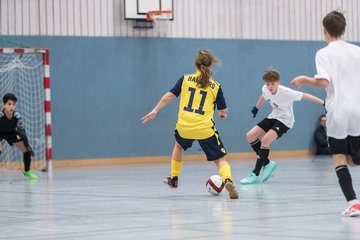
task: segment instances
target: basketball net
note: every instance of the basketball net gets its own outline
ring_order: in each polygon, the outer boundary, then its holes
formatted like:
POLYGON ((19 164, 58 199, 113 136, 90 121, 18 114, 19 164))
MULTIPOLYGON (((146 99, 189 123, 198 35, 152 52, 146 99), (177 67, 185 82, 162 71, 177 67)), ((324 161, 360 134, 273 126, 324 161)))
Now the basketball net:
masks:
POLYGON ((157 29, 158 37, 167 37, 170 30, 169 29, 169 20, 171 19, 173 11, 169 10, 158 10, 154 11, 150 11, 147 13, 146 20, 150 22, 153 22, 153 26, 157 29))

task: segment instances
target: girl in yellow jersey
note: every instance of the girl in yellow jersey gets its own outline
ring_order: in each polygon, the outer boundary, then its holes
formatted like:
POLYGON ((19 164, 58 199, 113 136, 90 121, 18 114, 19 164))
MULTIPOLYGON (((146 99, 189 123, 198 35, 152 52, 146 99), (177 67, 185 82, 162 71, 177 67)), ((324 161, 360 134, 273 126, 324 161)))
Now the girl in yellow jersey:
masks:
POLYGON ((220 84, 213 80, 211 74, 211 68, 213 64, 217 64, 219 62, 209 50, 201 50, 197 53, 195 61, 196 72, 182 76, 177 82, 173 88, 162 97, 153 110, 142 118, 142 122, 145 123, 155 118, 157 113, 171 101, 176 97, 180 96, 178 119, 174 133, 176 141, 172 152, 171 169, 171 176, 163 179, 163 182, 171 188, 177 188, 178 184, 178 178, 182 169, 184 151, 192 146, 193 141, 197 140, 205 153, 208 161, 214 161, 225 184, 227 190, 231 199, 238 199, 238 193, 233 184, 230 166, 225 157, 226 151, 215 127, 215 123, 213 117, 216 104, 221 119, 226 119, 228 111, 220 84))

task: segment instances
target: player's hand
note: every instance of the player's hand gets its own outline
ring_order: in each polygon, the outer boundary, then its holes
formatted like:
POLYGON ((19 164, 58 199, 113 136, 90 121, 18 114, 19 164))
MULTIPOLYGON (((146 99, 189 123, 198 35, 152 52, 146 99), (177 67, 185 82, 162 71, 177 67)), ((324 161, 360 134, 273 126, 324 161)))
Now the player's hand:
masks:
POLYGON ((291 82, 292 85, 297 89, 298 89, 304 85, 304 76, 298 76, 294 78, 291 82))
POLYGON ((157 114, 157 112, 153 110, 154 111, 152 111, 143 117, 141 119, 142 123, 144 124, 154 119, 155 119, 155 118, 157 114))
POLYGON ((32 157, 36 156, 35 155, 31 147, 29 146, 27 146, 27 150, 32 157))
POLYGON ((218 114, 220 119, 225 120, 227 118, 228 114, 228 109, 227 108, 219 110, 218 114))
POLYGON ((219 118, 224 120, 225 119, 227 118, 227 114, 223 113, 219 113, 219 118))
POLYGON ((252 115, 253 113, 253 118, 255 118, 257 114, 259 109, 255 106, 254 106, 251 111, 252 115))

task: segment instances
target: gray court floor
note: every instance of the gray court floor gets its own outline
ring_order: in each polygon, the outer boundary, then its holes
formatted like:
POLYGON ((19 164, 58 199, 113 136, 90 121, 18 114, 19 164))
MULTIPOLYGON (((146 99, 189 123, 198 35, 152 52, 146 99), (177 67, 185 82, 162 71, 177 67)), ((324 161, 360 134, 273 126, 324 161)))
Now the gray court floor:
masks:
MULTIPOLYGON (((330 158, 315 159, 302 158, 300 159, 275 159, 279 165, 272 178, 266 183, 255 185, 240 186, 239 182, 253 167, 253 161, 231 161, 235 183, 240 193, 240 200, 230 200, 224 191, 220 196, 211 196, 204 187, 208 177, 217 173, 214 165, 205 161, 197 163, 184 164, 178 190, 169 189, 160 182, 161 178, 169 173, 169 164, 158 165, 118 166, 95 168, 55 169, 52 176, 39 172, 40 179, 36 181, 28 181, 18 171, 0 170, 0 239, 133 239, 288 239, 360 239, 360 218, 342 218, 339 213, 346 207, 330 158)), ((360 169, 352 168, 353 181, 359 192, 360 169)))

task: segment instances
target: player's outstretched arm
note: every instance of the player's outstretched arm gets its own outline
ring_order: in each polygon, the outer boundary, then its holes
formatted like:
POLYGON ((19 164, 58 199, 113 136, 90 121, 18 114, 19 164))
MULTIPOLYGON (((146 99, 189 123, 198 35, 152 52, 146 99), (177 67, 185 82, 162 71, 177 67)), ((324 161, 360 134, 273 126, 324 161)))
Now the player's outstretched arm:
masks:
POLYGON ((159 101, 153 110, 143 117, 141 119, 143 124, 147 123, 147 122, 152 120, 155 119, 157 113, 170 102, 176 97, 172 92, 167 92, 159 101))
POLYGON ((309 85, 313 87, 321 88, 325 88, 329 85, 329 81, 327 79, 323 78, 315 78, 301 75, 294 78, 291 82, 292 85, 297 89, 301 88, 303 85, 309 85))
POLYGON ((251 113, 252 113, 254 118, 255 118, 257 114, 259 109, 264 102, 266 101, 264 97, 262 96, 264 95, 261 95, 258 100, 257 104, 252 108, 251 113))
POLYGON ((316 103, 323 105, 324 105, 324 100, 319 98, 307 93, 303 93, 302 99, 305 99, 310 101, 316 103))
POLYGON ((262 105, 263 104, 267 101, 265 99, 262 94, 259 98, 257 103, 255 107, 258 109, 260 109, 260 108, 262 105))

